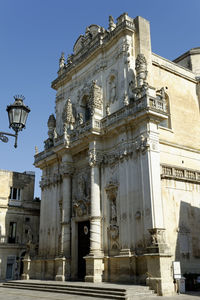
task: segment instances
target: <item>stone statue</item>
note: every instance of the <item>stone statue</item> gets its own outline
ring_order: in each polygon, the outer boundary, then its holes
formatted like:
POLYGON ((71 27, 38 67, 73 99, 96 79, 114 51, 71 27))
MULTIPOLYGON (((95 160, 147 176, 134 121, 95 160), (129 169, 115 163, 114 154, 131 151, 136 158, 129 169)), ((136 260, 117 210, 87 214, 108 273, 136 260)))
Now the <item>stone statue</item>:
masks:
POLYGON ((110 115, 110 105, 108 103, 106 106, 106 114, 107 116, 110 115))
POLYGON ((109 93, 110 99, 109 99, 112 104, 116 99, 116 81, 115 77, 111 77, 109 84, 109 93))
POLYGON ((112 222, 116 223, 117 219, 117 213, 116 206, 116 202, 113 200, 111 203, 111 222, 114 223, 112 222))
POLYGON ((137 85, 137 87, 141 87, 145 82, 147 77, 147 62, 145 57, 144 54, 140 54, 142 53, 138 54, 137 58, 136 59, 136 63, 135 67, 136 71, 137 85))
POLYGON ((83 114, 82 113, 78 113, 77 122, 78 120, 78 125, 84 124, 83 123, 83 114))
POLYGON ((47 124, 48 126, 48 133, 49 139, 53 139, 54 138, 54 134, 56 126, 56 120, 53 114, 52 113, 49 117, 47 124))

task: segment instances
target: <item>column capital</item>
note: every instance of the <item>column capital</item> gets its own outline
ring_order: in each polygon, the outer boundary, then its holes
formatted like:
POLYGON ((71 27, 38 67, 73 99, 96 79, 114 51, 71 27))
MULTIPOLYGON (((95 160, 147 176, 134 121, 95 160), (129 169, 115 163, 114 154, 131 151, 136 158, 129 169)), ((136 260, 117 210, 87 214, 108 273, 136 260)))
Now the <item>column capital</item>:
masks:
POLYGON ((74 167, 72 163, 64 162, 62 162, 60 170, 60 172, 62 176, 62 177, 67 176, 72 176, 74 172, 74 167))
POLYGON ((88 161, 90 166, 93 167, 100 165, 100 164, 102 161, 102 156, 101 152, 95 149, 90 149, 88 152, 88 161))

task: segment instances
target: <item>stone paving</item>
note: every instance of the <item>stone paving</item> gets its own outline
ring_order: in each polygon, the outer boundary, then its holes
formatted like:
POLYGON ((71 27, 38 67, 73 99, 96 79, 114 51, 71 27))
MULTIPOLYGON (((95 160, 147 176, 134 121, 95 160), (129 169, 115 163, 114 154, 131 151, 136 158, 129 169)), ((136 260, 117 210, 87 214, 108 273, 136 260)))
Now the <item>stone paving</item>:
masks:
MULTIPOLYGON (((35 299, 40 300, 76 300, 74 299, 79 300, 77 299, 84 300, 88 299, 93 300, 98 300, 103 298, 98 298, 72 295, 53 293, 36 291, 24 290, 5 288, 0 287, 0 300, 31 300, 35 299)), ((200 291, 198 292, 189 292, 186 294, 182 294, 170 297, 160 297, 158 298, 161 300, 195 300, 200 299, 200 291)), ((137 296, 133 299, 136 300, 154 300, 159 296, 149 296, 147 297, 143 296, 137 297, 137 296)))

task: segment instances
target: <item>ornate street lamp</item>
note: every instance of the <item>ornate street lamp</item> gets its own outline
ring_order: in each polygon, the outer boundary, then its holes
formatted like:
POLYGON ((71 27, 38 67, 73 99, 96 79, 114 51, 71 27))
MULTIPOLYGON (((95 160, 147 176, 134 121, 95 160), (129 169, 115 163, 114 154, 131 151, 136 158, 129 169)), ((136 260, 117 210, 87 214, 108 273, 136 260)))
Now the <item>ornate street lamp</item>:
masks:
POLYGON ((20 95, 16 95, 15 97, 14 95, 15 102, 7 107, 8 116, 9 120, 9 128, 12 128, 15 132, 15 134, 8 133, 4 132, 0 132, 0 140, 6 143, 7 141, 8 143, 8 138, 5 136, 11 136, 15 137, 15 142, 14 146, 16 149, 17 145, 18 132, 22 130, 25 126, 28 115, 28 114, 30 111, 29 107, 24 105, 23 101, 25 98, 24 96, 20 95))

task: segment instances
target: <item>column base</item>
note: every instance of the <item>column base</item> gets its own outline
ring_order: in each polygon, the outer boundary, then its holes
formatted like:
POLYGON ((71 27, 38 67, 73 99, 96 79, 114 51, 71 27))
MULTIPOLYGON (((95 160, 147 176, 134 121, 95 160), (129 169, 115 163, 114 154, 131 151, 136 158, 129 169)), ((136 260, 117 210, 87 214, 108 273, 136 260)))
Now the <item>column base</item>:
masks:
POLYGON ((97 256, 89 255, 83 258, 86 260, 86 271, 85 282, 102 282, 102 277, 104 269, 103 256, 97 256))
POLYGON ((55 278, 56 281, 65 281, 65 276, 63 275, 56 275, 55 278))
POLYGON ((55 265, 56 273, 55 280, 58 281, 65 281, 65 267, 66 261, 65 257, 57 257, 59 258, 55 258, 55 265))
POLYGON ((28 274, 24 274, 24 272, 21 276, 21 279, 24 280, 29 280, 30 279, 28 274))

